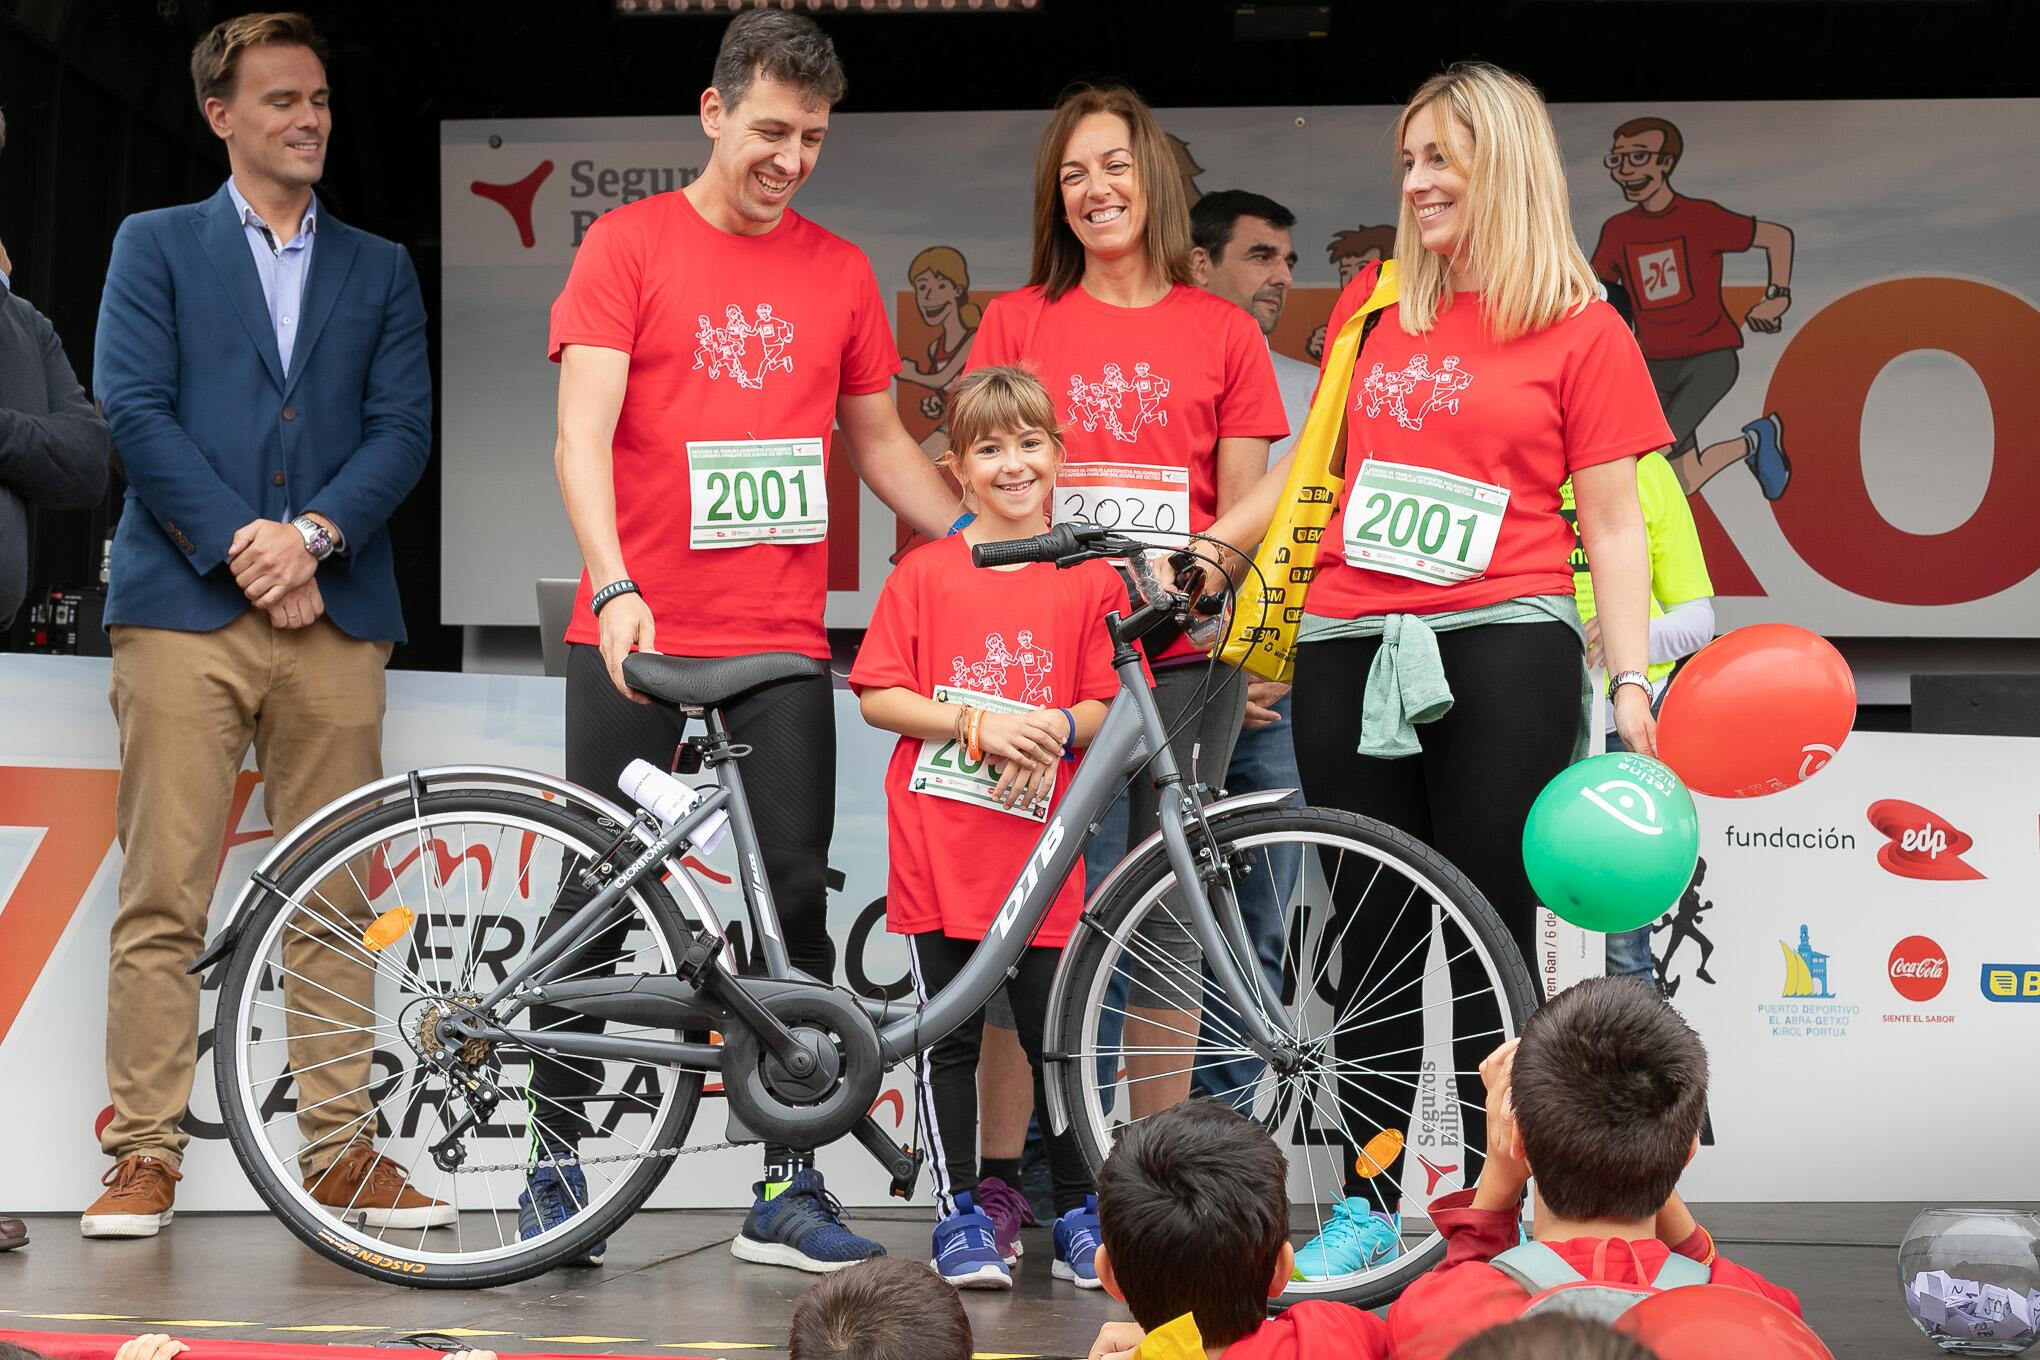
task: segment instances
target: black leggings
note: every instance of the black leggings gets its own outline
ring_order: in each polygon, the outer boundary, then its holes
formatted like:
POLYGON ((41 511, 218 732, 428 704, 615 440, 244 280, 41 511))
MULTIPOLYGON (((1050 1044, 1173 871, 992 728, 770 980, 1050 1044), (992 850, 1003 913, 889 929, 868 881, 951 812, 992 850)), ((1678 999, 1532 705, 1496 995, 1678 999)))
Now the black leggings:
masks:
MULTIPOLYGON (((929 1142, 932 1184, 942 1216, 955 1212, 955 1196, 975 1191, 979 1180, 978 1143, 979 1105, 977 1078, 983 1021, 982 1011, 923 1053, 916 1093, 919 1121, 929 1142)), ((1059 946, 1029 946, 1004 987, 1014 1013, 1019 1038, 1032 1070, 1035 1109, 1047 1129, 1042 1050, 1048 998, 1061 953, 1059 946)), ((978 946, 978 941, 954 939, 936 931, 907 936, 917 1001, 924 1003, 956 978, 978 946)), ((1093 1187, 1090 1170, 1072 1129, 1046 1137, 1057 1214, 1079 1207, 1093 1187)))
MULTIPOLYGON (((1583 649, 1574 630, 1555 620, 1446 630, 1437 634, 1441 661, 1455 701, 1444 717, 1416 728, 1423 751, 1409 758, 1383 759, 1357 754, 1361 700, 1367 673, 1381 644, 1379 638, 1310 642, 1299 649, 1293 707, 1298 765, 1307 802, 1372 816, 1429 844, 1464 873, 1492 904, 1526 961, 1534 958, 1538 903, 1524 869, 1520 843, 1527 814, 1538 793, 1572 759, 1579 718, 1583 649)), ((1390 933, 1408 886, 1380 884, 1381 901, 1334 902, 1335 914, 1356 909, 1366 914, 1344 936, 1344 975, 1357 979, 1372 959, 1389 965, 1415 950, 1397 972, 1398 984, 1420 973, 1430 914, 1406 911, 1390 933)), ((1424 1016, 1413 1001, 1386 1009, 1410 1011, 1365 1027, 1364 1037, 1349 1036, 1355 1058, 1381 1053, 1384 1069, 1410 1071, 1422 1057, 1424 1016)), ((1408 1110, 1414 1093, 1408 1078, 1381 1077, 1356 1083, 1365 1094, 1351 1100, 1355 1112, 1398 1128, 1392 1109, 1408 1110)), ((1483 1094, 1476 1074, 1459 1078, 1460 1109, 1471 1145, 1481 1145, 1483 1094)), ((1354 1177, 1346 1193, 1371 1196, 1386 1209, 1404 1173, 1394 1166, 1371 1182, 1354 1177)), ((1486 978, 1467 957, 1451 969, 1453 996, 1487 991, 1486 978)), ((1498 1041, 1491 1036, 1459 1042, 1453 1066, 1470 1074, 1498 1041)), ((1420 1201, 1421 1180, 1410 1191, 1420 1201)))
MULTIPOLYGON (((834 982, 834 947, 826 926, 827 853, 833 827, 836 755, 833 699, 828 675, 774 683, 723 709, 733 741, 752 748, 739 764, 767 876, 793 966, 824 982, 834 982)), ((614 688, 597 647, 578 643, 570 648, 566 681, 566 779, 620 801, 617 780, 630 761, 642 758, 662 769, 672 769, 687 719, 674 708, 626 701, 614 688)), ((539 1059, 535 1065, 530 1096, 541 1143, 570 1143, 591 1134, 583 1099, 595 1093, 602 1067, 598 1061, 539 1059)), ((611 970, 622 953, 625 928, 605 930, 580 948, 567 972, 611 970)), ((599 1033, 603 1021, 542 1005, 532 1008, 533 1028, 599 1033)), ((564 885, 540 932, 541 939, 559 929, 593 894, 577 884, 564 885)), ((756 971, 759 954, 753 939, 747 970, 756 971)))

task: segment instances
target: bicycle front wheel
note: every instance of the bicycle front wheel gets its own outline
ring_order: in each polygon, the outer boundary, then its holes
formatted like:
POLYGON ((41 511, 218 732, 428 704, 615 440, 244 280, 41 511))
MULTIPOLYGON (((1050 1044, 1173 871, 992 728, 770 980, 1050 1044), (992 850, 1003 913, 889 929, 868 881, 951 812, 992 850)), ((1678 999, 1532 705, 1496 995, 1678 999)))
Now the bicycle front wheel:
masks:
POLYGON ((1443 1243, 1426 1215, 1433 1198, 1473 1182, 1485 1147, 1479 1058, 1519 1030, 1533 1005, 1533 980, 1515 944, 1478 890, 1430 848, 1379 822, 1333 809, 1277 807, 1222 820, 1214 830, 1220 872, 1207 890, 1216 913, 1236 912, 1255 956, 1239 961, 1243 975, 1261 971, 1280 1006, 1251 1003, 1273 1031, 1294 1041, 1300 1059, 1292 1071, 1277 1074, 1246 1044, 1239 1010, 1219 992, 1197 950, 1183 948, 1190 918, 1172 868, 1159 850, 1089 910, 1065 953, 1059 1081, 1076 1134, 1094 1168, 1102 1163, 1119 1129, 1189 1095, 1225 1100, 1264 1125, 1288 1154, 1292 1233, 1303 1267, 1280 1302, 1324 1297, 1362 1304, 1384 1301, 1443 1257, 1443 1243))
MULTIPOLYGON (((530 956, 559 897, 625 830, 610 818, 548 798, 471 787, 438 790, 381 805, 333 829, 292 861, 246 926, 223 975, 214 1029, 217 1094, 230 1142, 259 1194, 293 1233, 324 1256, 372 1278, 419 1287, 484 1287, 528 1278, 587 1251, 645 1202, 684 1142, 704 1084, 701 1072, 559 1056, 535 1037, 527 1043, 451 1042, 439 1027, 452 1009, 474 1005, 530 956), (391 1198, 390 1175, 359 1177, 367 1148, 408 1175, 408 1197, 391 1198)), ((571 957, 556 981, 600 972, 671 973, 688 929, 666 887, 648 875, 624 896, 619 914, 571 957)), ((508 1024, 536 1035, 568 1026, 620 1036, 648 1030, 526 1010, 508 1024)))

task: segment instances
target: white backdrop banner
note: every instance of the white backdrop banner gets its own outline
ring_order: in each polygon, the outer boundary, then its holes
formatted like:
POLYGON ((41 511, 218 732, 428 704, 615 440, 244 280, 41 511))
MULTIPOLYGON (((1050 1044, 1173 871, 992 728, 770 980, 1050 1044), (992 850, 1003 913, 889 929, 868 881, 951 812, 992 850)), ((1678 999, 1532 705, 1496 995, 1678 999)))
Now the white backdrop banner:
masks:
MULTIPOLYGON (((2040 636, 2040 539, 2025 527, 2040 498, 2040 390, 2024 376, 2040 343, 2040 250, 2023 185, 2040 180, 2039 100, 1555 105, 1582 246, 1620 261, 1641 315, 1676 315, 1709 332, 1702 385, 1720 394, 1674 421, 1695 430, 1698 456, 1681 463, 1727 627, 1763 619, 1796 622, 1832 636, 2040 636), (1740 216, 1745 226, 1656 225, 1631 204, 1656 192, 1658 178, 1684 199, 1740 216), (1780 496, 1769 500, 1744 459, 1746 426, 1782 444, 1792 470, 1780 496), (1790 299, 1765 302, 1767 250, 1791 234, 1790 299), (1616 146, 1664 149, 1677 136, 1677 163, 1603 165, 1616 146), (1641 118, 1669 128, 1616 138, 1641 118)), ((551 472, 556 375, 545 356, 548 311, 589 222, 620 203, 686 185, 705 162, 708 146, 694 118, 500 120, 442 123, 444 621, 508 625, 534 621, 532 578, 580 571, 551 472)), ((943 449, 944 387, 959 371, 983 302, 1026 281, 1032 154, 1045 112, 840 114, 798 209, 866 250, 890 304, 906 369, 896 387, 903 419, 932 455, 943 449)), ((1341 281, 1393 241, 1392 107, 1161 110, 1191 195, 1233 187, 1264 193, 1296 212, 1299 265, 1275 348, 1310 360, 1341 281)), ((830 625, 864 627, 899 536, 893 517, 851 481, 846 459, 832 478, 830 625)), ((1660 389, 1683 387, 1689 353, 1659 364, 1660 389)))

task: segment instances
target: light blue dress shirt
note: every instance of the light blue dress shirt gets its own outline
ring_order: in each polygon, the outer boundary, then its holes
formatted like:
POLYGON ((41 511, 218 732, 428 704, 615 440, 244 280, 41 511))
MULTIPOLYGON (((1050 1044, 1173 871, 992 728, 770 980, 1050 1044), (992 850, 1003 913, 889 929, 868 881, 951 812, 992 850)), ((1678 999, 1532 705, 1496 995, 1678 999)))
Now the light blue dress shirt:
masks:
POLYGON ((313 254, 316 224, 316 197, 308 205, 296 237, 278 246, 268 226, 240 192, 230 176, 227 187, 242 222, 266 300, 283 371, 289 373, 295 337, 302 320, 300 311, 313 254))

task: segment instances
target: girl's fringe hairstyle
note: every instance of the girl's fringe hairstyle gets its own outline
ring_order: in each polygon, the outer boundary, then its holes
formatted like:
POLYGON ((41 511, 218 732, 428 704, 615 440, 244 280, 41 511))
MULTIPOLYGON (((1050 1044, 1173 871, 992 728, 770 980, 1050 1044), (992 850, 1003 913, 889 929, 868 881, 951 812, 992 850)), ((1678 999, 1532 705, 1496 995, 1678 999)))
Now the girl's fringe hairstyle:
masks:
POLYGON ((1033 428, 1044 432, 1062 448, 1054 404, 1042 383, 1030 371, 1014 366, 990 366, 966 373, 950 391, 949 430, 951 448, 960 456, 974 444, 992 434, 1033 428))

